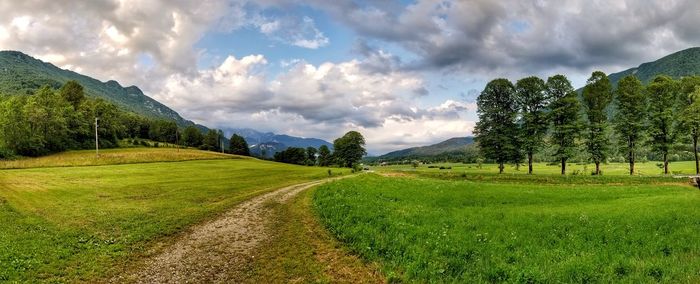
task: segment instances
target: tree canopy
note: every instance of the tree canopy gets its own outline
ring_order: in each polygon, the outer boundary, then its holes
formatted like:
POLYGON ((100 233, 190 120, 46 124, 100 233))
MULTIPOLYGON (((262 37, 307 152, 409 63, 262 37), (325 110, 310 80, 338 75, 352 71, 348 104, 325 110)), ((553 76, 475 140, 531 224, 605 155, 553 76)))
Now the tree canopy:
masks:
POLYGON ((230 140, 230 145, 229 149, 231 154, 241 155, 246 156, 250 156, 250 150, 246 141, 243 137, 234 133, 231 137, 230 140))
POLYGON ((518 145, 518 129, 515 122, 517 113, 517 104, 515 96, 515 89, 512 83, 506 79, 495 79, 488 83, 477 99, 479 120, 476 125, 475 132, 477 142, 481 147, 482 154, 487 158, 493 160, 499 164, 499 172, 503 172, 505 163, 512 162, 519 162, 520 156, 518 145))
POLYGON ((358 131, 349 131, 343 136, 334 140, 333 144, 334 150, 334 158, 337 160, 338 164, 344 167, 352 167, 362 159, 362 157, 366 155, 365 144, 365 139, 358 131))

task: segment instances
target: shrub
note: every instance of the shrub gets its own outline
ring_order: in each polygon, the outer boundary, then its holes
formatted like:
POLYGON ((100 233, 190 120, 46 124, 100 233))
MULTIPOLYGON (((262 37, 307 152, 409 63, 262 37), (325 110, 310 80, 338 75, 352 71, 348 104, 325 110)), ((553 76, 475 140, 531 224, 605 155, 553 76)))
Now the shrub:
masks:
POLYGON ((8 149, 0 148, 0 159, 11 159, 15 158, 15 157, 14 153, 10 150, 8 149))

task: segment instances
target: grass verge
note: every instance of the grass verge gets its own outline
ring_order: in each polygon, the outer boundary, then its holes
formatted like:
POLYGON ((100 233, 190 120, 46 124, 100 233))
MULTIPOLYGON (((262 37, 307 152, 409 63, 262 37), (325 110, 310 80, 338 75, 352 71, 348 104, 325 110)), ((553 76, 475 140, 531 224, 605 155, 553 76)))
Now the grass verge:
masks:
POLYGON ((270 229, 273 233, 269 239, 263 243, 255 253, 256 257, 248 265, 246 273, 239 275, 238 282, 249 283, 384 283, 383 279, 377 271, 376 265, 363 262, 357 257, 351 254, 333 237, 321 226, 312 211, 311 200, 314 188, 301 193, 290 202, 285 204, 274 202, 267 204, 272 210, 273 222, 270 229))

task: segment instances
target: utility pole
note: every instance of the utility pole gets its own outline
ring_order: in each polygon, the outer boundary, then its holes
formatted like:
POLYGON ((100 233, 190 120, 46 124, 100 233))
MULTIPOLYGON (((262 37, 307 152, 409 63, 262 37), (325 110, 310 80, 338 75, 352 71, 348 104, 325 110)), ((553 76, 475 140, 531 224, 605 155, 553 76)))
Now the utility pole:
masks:
POLYGON ((99 146, 98 129, 98 124, 99 118, 97 117, 95 117, 95 139, 96 155, 99 159, 99 146))

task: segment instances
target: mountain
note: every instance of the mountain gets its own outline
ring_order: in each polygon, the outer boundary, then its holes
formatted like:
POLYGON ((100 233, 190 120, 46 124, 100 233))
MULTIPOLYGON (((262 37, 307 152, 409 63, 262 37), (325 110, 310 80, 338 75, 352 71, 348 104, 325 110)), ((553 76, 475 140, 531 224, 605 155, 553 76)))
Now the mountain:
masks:
POLYGON ((425 161, 443 161, 447 160, 452 161, 465 161, 477 158, 476 157, 476 149, 473 137, 457 137, 435 144, 427 146, 409 148, 388 153, 380 156, 367 159, 369 161, 398 161, 415 159, 425 161))
POLYGON ((123 87, 117 82, 112 80, 105 82, 68 70, 61 69, 50 63, 44 62, 18 51, 0 51, 0 94, 29 94, 41 87, 47 85, 58 88, 71 79, 80 83, 85 89, 86 95, 96 98, 101 98, 122 108, 151 118, 174 120, 180 126, 192 125, 193 122, 186 120, 173 110, 161 103, 147 96, 136 86, 123 87))
POLYGON ((269 157, 273 156, 277 152, 282 151, 290 147, 298 147, 305 148, 310 147, 319 148, 321 145, 325 145, 332 149, 332 144, 322 139, 297 137, 286 135, 281 135, 270 132, 261 132, 247 128, 241 129, 233 129, 230 131, 243 137, 249 145, 252 154, 262 156, 262 152, 266 152, 264 156, 269 157))
POLYGON ((637 67, 608 75, 611 82, 615 85, 625 76, 633 74, 645 84, 649 82, 657 75, 663 74, 668 75, 674 78, 679 78, 685 76, 696 75, 700 75, 700 47, 694 47, 671 54, 652 62, 644 63, 637 67))

